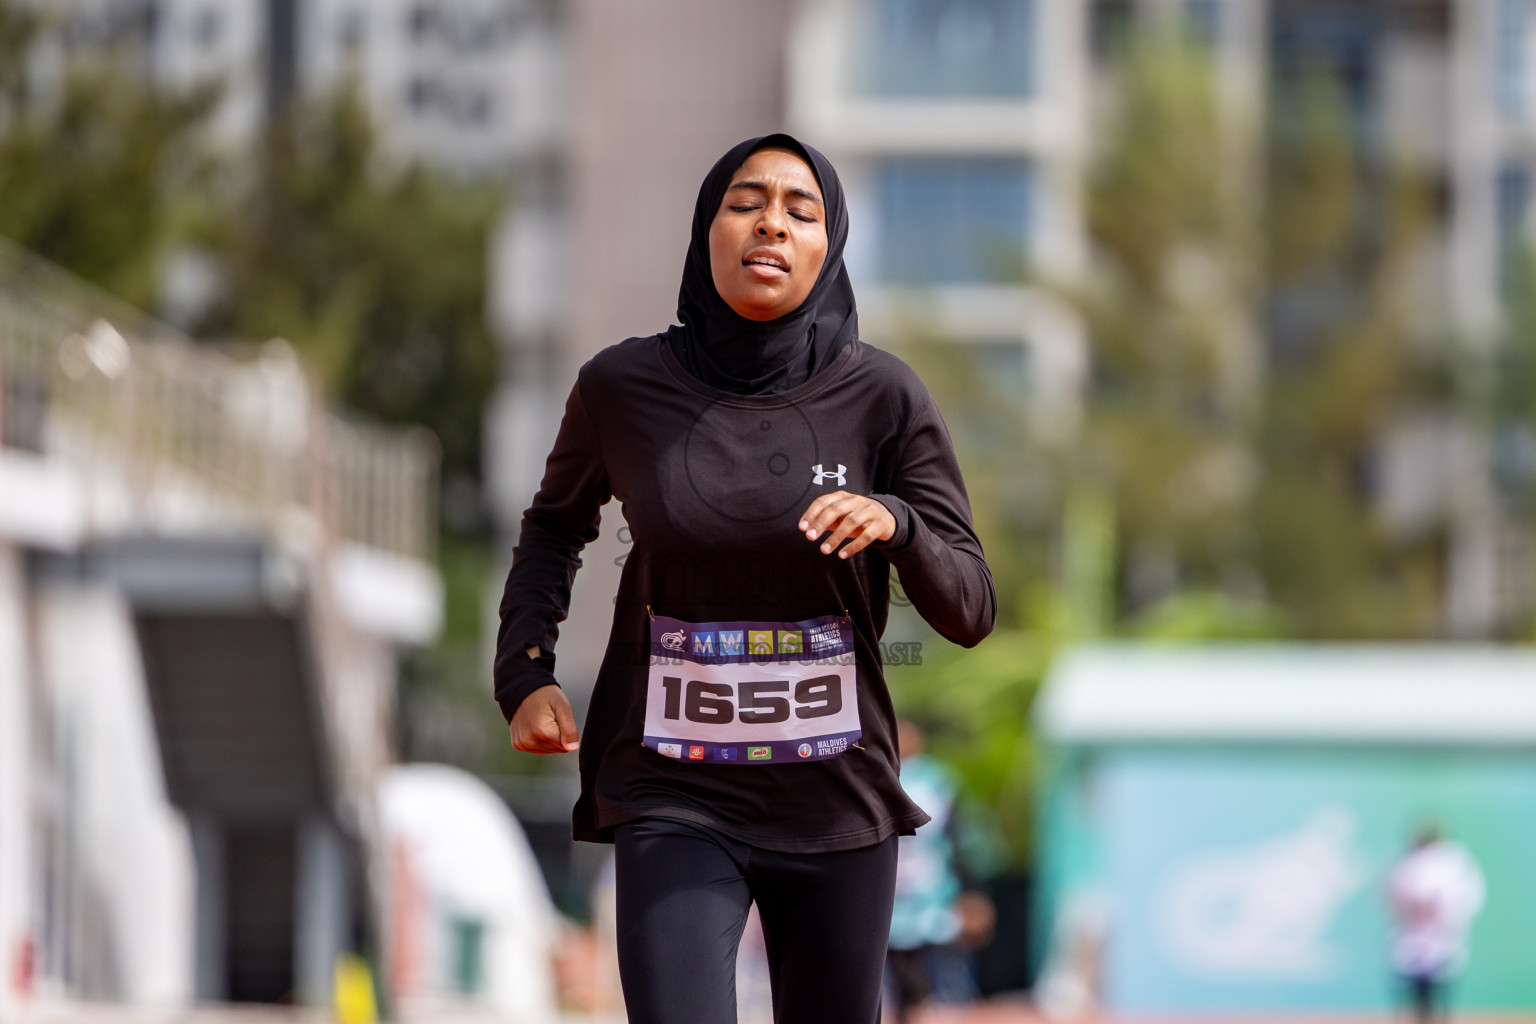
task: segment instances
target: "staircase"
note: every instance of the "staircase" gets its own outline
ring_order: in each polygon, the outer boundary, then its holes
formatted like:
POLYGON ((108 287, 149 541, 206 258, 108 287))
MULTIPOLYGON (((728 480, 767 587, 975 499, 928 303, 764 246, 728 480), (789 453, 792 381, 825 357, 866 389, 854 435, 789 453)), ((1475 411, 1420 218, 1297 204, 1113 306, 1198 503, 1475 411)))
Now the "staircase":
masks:
POLYGON ((283 342, 224 350, 200 345, 0 239, 0 490, 11 489, 0 513, 27 520, 10 528, 34 539, 36 579, 60 586, 78 580, 115 587, 131 606, 167 792, 189 822, 196 864, 197 991, 203 999, 325 1004, 337 953, 371 947, 380 924, 373 781, 391 757, 394 648, 435 634, 441 601, 435 566, 437 447, 424 429, 386 430, 329 413, 294 353, 283 342))

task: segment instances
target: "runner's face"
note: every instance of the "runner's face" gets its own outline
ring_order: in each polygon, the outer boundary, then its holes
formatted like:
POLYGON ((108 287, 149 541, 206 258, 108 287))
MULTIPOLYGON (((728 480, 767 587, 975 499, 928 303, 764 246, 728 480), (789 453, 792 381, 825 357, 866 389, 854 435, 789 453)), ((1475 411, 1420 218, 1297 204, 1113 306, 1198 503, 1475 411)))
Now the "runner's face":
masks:
POLYGON ((752 321, 774 320, 797 309, 807 298, 822 268, 828 248, 824 204, 812 168, 796 154, 783 149, 764 149, 751 154, 733 176, 710 228, 709 243, 712 276, 719 294, 734 311, 752 321))

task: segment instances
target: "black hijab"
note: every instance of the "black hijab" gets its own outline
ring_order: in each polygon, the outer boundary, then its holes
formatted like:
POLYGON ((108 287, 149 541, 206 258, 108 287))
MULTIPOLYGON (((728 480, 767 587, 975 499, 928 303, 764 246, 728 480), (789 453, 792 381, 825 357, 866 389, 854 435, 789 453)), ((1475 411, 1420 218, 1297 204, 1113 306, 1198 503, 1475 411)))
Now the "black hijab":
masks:
POLYGON ((832 165, 821 153, 786 134, 777 133, 741 142, 718 160, 702 183, 696 204, 677 310, 680 325, 669 328, 666 338, 677 359, 696 377, 715 388, 739 394, 779 393, 793 389, 827 366, 857 334, 856 300, 842 259, 848 233, 848 217, 841 184, 832 165), (712 278, 708 238, 710 227, 733 175, 751 154, 765 148, 785 149, 800 155, 811 167, 822 190, 829 249, 819 275, 805 301, 795 310, 772 321, 752 321, 735 312, 719 295, 712 278))

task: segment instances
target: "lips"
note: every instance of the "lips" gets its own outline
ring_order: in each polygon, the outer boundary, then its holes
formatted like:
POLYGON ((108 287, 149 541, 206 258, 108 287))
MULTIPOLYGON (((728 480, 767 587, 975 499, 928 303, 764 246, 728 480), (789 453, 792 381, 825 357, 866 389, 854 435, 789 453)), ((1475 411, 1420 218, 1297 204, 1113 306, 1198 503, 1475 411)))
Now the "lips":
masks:
POLYGON ((752 268, 760 273, 771 274, 787 274, 790 268, 787 259, 776 250, 765 248, 757 248, 748 252, 743 260, 743 265, 752 268))

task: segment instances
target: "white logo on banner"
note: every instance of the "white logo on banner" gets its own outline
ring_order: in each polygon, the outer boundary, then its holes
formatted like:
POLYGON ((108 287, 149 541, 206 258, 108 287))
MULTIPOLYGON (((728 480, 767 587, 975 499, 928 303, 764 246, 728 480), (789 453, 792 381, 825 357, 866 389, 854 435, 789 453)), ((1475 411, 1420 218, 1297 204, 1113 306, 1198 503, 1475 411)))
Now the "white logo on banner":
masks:
POLYGON ((662 633, 660 638, 663 647, 672 650, 680 651, 684 649, 684 639, 685 635, 682 630, 670 632, 662 633))
POLYGON ((1175 869, 1153 907, 1170 958, 1202 974, 1297 980, 1325 975, 1337 964, 1339 952, 1326 938, 1332 922, 1349 897, 1361 887, 1366 874, 1352 844, 1357 825, 1350 812, 1340 807, 1318 808, 1298 830, 1242 848, 1199 855, 1175 869))

